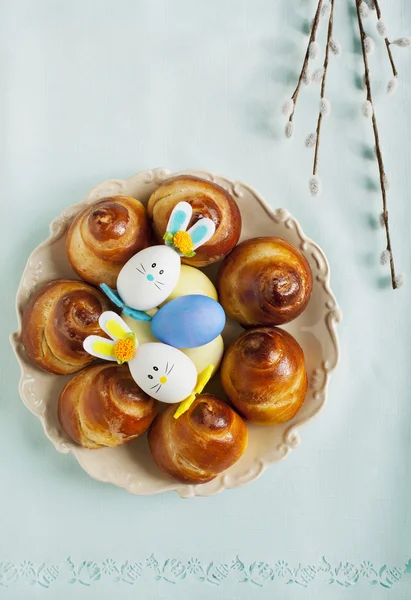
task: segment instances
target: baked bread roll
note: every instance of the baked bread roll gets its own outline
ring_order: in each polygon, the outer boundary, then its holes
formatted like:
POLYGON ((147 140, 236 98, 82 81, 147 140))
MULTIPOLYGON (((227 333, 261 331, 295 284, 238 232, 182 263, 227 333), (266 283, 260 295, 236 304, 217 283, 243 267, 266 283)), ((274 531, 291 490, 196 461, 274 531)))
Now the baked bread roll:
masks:
POLYGON ((241 457, 247 445, 248 435, 247 426, 238 414, 226 403, 211 394, 203 394, 198 396, 190 408, 177 419, 175 419, 176 405, 169 406, 155 421, 148 434, 149 446, 154 460, 157 465, 165 474, 185 483, 204 483, 213 479, 232 465, 241 457))
POLYGON ((92 449, 108 446, 118 446, 130 441, 142 434, 148 429, 157 413, 157 402, 141 390, 134 381, 127 365, 105 364, 88 367, 73 377, 61 392, 58 405, 58 418, 63 429, 72 440, 84 447, 92 449))
POLYGON ((182 257, 183 262, 198 267, 205 266, 220 259, 230 252, 237 243, 241 233, 241 216, 238 206, 230 194, 217 184, 190 175, 182 175, 167 180, 154 191, 149 200, 147 208, 155 235, 159 243, 163 243, 163 239, 171 212, 178 202, 183 201, 187 202, 193 207, 193 214, 188 227, 190 227, 202 217, 207 217, 213 220, 216 230, 210 240, 198 248, 194 257, 190 258, 182 257))
POLYGON ((217 284, 220 302, 228 315, 239 322, 245 327, 259 325, 277 325, 286 323, 298 317, 305 309, 309 301, 312 289, 312 274, 308 262, 295 246, 282 239, 273 237, 262 237, 247 240, 238 245, 222 263, 219 270, 217 284))
POLYGON ((26 307, 23 315, 22 330, 22 341, 27 354, 35 364, 45 371, 57 374, 71 374, 81 369, 92 362, 94 358, 83 349, 83 341, 89 335, 95 334, 105 336, 104 332, 100 329, 98 321, 101 313, 110 308, 108 301, 102 292, 86 283, 78 280, 57 280, 49 283, 33 295, 26 307))
POLYGON ((236 410, 250 422, 260 425, 275 425, 293 418, 302 405, 307 391, 307 378, 303 351, 293 336, 281 329, 273 327, 266 327, 247 330, 229 347, 223 359, 220 374, 221 383, 228 398, 236 410))
POLYGON ((150 231, 145 208, 138 200, 127 196, 116 196, 108 198, 101 199, 87 207, 74 219, 67 233, 66 250, 71 265, 75 272, 83 279, 95 285, 105 283, 110 287, 115 288, 118 274, 126 262, 135 254, 149 245, 150 241, 150 231))

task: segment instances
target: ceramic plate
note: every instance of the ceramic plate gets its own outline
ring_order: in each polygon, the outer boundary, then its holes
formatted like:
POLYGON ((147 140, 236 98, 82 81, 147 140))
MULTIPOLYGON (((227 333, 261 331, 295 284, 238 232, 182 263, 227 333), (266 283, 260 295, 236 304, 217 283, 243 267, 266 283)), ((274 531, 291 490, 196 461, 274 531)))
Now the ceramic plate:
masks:
MULTIPOLYGON (((182 484, 168 479, 156 467, 149 452, 146 436, 117 448, 88 450, 71 443, 59 426, 56 410, 59 394, 69 377, 47 374, 34 367, 26 358, 21 342, 21 315, 28 300, 35 290, 54 278, 78 278, 71 269, 65 253, 65 234, 74 216, 86 206, 100 198, 115 195, 127 195, 135 197, 145 203, 155 188, 173 174, 164 168, 139 173, 124 181, 110 180, 97 185, 82 202, 68 208, 50 224, 50 237, 37 247, 29 258, 21 280, 16 299, 19 330, 12 335, 12 343, 21 367, 20 395, 27 408, 40 419, 46 434, 59 452, 74 454, 82 468, 93 478, 119 486, 134 494, 147 495, 173 490, 183 497, 212 495, 225 489, 244 485, 259 477, 271 463, 281 460, 300 443, 299 428, 318 414, 325 403, 329 376, 338 363, 338 343, 336 327, 341 315, 330 286, 329 266, 321 249, 311 240, 306 237, 297 221, 285 209, 272 210, 262 198, 249 186, 201 171, 185 171, 217 183, 227 189, 239 204, 243 220, 242 240, 258 236, 277 236, 285 239, 297 246, 309 261, 313 274, 313 292, 308 307, 300 317, 285 327, 298 341, 304 350, 309 378, 309 389, 304 405, 292 421, 272 427, 249 426, 249 442, 246 452, 238 462, 211 482, 197 485, 182 484)), ((226 345, 240 334, 241 328, 235 322, 228 322, 223 335, 226 345)), ((217 376, 208 389, 224 398, 217 376)), ((218 265, 204 269, 214 281, 218 265)))

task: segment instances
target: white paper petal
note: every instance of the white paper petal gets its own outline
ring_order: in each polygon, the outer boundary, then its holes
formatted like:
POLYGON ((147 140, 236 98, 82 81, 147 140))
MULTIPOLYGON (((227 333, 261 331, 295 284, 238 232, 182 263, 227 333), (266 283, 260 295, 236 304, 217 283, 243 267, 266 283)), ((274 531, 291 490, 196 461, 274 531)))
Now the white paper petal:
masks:
POLYGON ((104 360, 113 361, 117 361, 116 357, 108 352, 104 353, 96 350, 94 345, 104 343, 107 347, 114 348, 115 342, 107 339, 100 336, 95 335, 91 335, 86 338, 83 343, 84 349, 91 355, 104 360))
POLYGON ((113 311, 104 311, 100 316, 99 320, 99 324, 102 330, 109 335, 112 340, 116 341, 125 337, 126 334, 131 332, 131 330, 122 318, 113 311), (121 332, 116 331, 117 327, 121 328, 121 332), (114 322, 114 326, 110 325, 114 322))
POLYGON ((214 235, 215 231, 215 224, 211 219, 207 218, 202 218, 193 225, 187 232, 192 239, 193 243, 193 248, 195 249, 204 244, 214 235))
POLYGON ((177 204, 172 211, 169 218, 166 231, 174 234, 178 231, 185 231, 187 228, 191 218, 192 214, 192 208, 190 204, 186 202, 182 201, 177 204))

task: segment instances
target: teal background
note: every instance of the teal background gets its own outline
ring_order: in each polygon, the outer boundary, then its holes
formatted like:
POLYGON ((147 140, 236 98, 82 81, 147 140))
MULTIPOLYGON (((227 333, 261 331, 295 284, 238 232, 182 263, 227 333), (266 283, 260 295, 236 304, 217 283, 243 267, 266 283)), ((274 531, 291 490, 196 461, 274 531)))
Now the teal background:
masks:
MULTIPOLYGON (((323 127, 319 164, 325 192, 318 200, 309 197, 307 184, 313 157, 303 141, 315 126, 319 87, 304 88, 297 107, 294 140, 285 141, 280 106, 292 93, 305 50, 304 21, 314 13, 316 2, 305 0, 87 0, 3 0, 0 7, 1 92, 0 97, 1 264, 0 459, 0 599, 71 598, 217 599, 230 600, 256 597, 281 599, 410 598, 411 576, 404 574, 397 583, 411 554, 410 391, 409 377, 411 328, 409 283, 394 294, 386 284, 387 271, 378 265, 384 232, 371 226, 381 209, 370 122, 359 111, 364 94, 355 82, 363 72, 349 0, 336 3, 335 34, 343 46, 343 56, 331 59, 327 89, 334 111, 323 127), (211 498, 184 500, 171 493, 153 497, 133 497, 122 490, 90 480, 71 456, 59 455, 44 435, 40 423, 22 406, 17 389, 19 371, 6 336, 17 327, 13 303, 23 266, 31 250, 48 235, 48 223, 68 205, 79 201, 94 184, 111 177, 124 178, 137 171, 158 166, 205 169, 255 186, 273 207, 287 207, 300 221, 306 233, 322 246, 331 264, 333 288, 345 316, 339 330, 342 360, 331 381, 325 412, 302 431, 302 445, 253 484, 211 498), (162 566, 168 558, 186 562, 195 556, 205 565, 231 564, 238 554, 247 567, 257 560, 273 566, 281 559, 291 566, 318 564, 323 555, 333 568, 346 561, 358 569, 364 560, 386 567, 376 587, 347 574, 348 587, 327 584, 325 575, 303 587, 276 579, 261 586, 251 582, 239 583, 232 570, 219 586, 173 575, 157 581, 148 571, 132 585, 103 578, 87 586, 60 575, 48 589, 37 582, 45 572, 40 570, 32 587, 23 577, 6 587, 5 564, 62 565, 69 555, 76 565, 89 561, 143 562, 153 553, 162 566)), ((392 99, 383 93, 390 74, 383 43, 373 34, 377 48, 371 59, 378 122, 390 182, 389 207, 397 271, 411 274, 410 220, 411 52, 397 47, 393 50, 400 75, 400 88, 392 99)), ((393 36, 411 35, 411 4, 405 0, 379 0, 393 36)), ((367 30, 375 32, 375 15, 366 22, 367 30)))

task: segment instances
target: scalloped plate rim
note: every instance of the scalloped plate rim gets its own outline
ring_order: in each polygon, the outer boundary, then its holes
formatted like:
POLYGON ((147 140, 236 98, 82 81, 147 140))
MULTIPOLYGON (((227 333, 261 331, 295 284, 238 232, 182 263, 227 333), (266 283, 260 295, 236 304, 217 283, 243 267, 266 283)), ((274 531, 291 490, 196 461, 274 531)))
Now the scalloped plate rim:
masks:
POLYGON ((319 253, 326 267, 326 274, 322 282, 333 306, 329 311, 335 325, 341 321, 342 313, 330 285, 330 267, 325 254, 319 245, 306 235, 298 222, 286 208, 273 209, 253 187, 238 180, 231 180, 221 175, 215 175, 210 172, 196 169, 189 169, 173 172, 165 168, 156 168, 138 172, 124 180, 114 178, 106 180, 92 187, 84 199, 66 208, 49 223, 49 236, 34 248, 27 260, 19 284, 15 300, 15 307, 17 318, 17 330, 10 334, 9 339, 20 368, 20 373, 18 389, 20 397, 27 409, 40 420, 45 434, 58 452, 66 454, 71 452, 88 475, 98 481, 115 485, 135 495, 151 495, 172 491, 178 493, 183 498, 214 495, 225 490, 243 486, 259 478, 271 464, 286 457, 300 442, 299 429, 307 424, 320 413, 326 404, 329 379, 329 375, 338 366, 340 355, 339 340, 333 324, 333 335, 328 324, 326 325, 332 338, 335 355, 331 367, 325 369, 325 382, 323 386, 324 400, 317 410, 305 419, 289 427, 284 434, 284 439, 290 434, 294 435, 292 444, 284 444, 283 456, 279 459, 260 457, 256 458, 252 467, 244 474, 239 476, 240 481, 230 481, 225 473, 220 474, 221 482, 218 488, 204 494, 200 492, 204 484, 182 484, 172 481, 163 485, 153 492, 145 494, 140 494, 129 481, 116 481, 90 471, 82 459, 82 455, 77 452, 77 446, 65 440, 61 442, 50 434, 44 414, 37 412, 26 396, 23 389, 25 370, 25 358, 20 355, 22 320, 20 306, 23 283, 28 272, 31 261, 37 252, 48 245, 62 234, 60 230, 66 219, 80 207, 95 202, 93 196, 99 188, 115 184, 121 187, 131 180, 141 178, 147 183, 156 180, 160 184, 164 179, 182 174, 199 176, 212 181, 223 180, 229 185, 234 193, 237 187, 242 187, 254 196, 268 216, 275 222, 292 222, 303 244, 312 245, 319 253), (149 177, 146 181, 143 176, 149 177))

